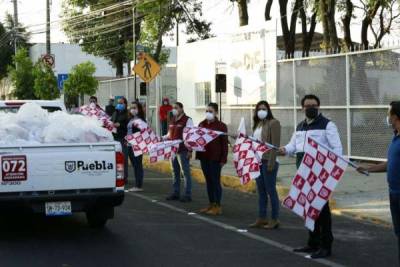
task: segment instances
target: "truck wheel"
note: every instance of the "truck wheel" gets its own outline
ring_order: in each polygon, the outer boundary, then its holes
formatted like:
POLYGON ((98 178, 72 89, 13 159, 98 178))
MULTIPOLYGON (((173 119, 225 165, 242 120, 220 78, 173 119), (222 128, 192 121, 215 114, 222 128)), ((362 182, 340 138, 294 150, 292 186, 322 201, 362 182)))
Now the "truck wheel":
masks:
POLYGON ((86 212, 86 215, 89 226, 93 228, 103 228, 106 224, 107 220, 113 217, 109 215, 112 214, 113 216, 114 209, 112 208, 104 208, 102 209, 96 209, 86 212))

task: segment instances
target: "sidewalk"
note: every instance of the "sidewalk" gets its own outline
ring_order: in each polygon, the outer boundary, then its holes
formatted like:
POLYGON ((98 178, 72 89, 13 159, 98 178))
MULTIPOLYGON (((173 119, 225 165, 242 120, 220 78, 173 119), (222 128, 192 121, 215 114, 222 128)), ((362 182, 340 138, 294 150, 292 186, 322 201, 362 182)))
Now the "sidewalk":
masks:
MULTIPOLYGON (((355 171, 352 167, 348 167, 344 176, 333 194, 333 200, 331 205, 334 209, 334 213, 339 214, 346 215, 386 225, 391 225, 391 220, 388 195, 388 190, 385 173, 373 174, 369 176, 362 175, 355 171)), ((291 180, 296 172, 295 159, 286 157, 279 157, 280 165, 277 181, 277 185, 280 197, 283 198, 289 190, 291 184, 291 180)), ((222 171, 222 183, 226 186, 235 188, 245 192, 256 193, 255 183, 245 186, 241 186, 233 165, 232 153, 228 155, 228 162, 224 167, 222 171)), ((155 164, 145 164, 148 168, 164 172, 169 172, 169 162, 163 162, 155 164)), ((193 175, 196 179, 203 179, 199 161, 192 159, 191 163, 193 175)))

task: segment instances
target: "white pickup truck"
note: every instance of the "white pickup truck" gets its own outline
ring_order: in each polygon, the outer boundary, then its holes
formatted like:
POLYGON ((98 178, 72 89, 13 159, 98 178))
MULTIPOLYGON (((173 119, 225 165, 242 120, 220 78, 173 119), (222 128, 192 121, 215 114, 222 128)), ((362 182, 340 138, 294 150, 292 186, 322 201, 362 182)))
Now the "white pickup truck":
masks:
MULTIPOLYGON (((73 212, 86 212, 87 219, 90 226, 95 227, 103 227, 109 219, 114 217, 114 207, 120 205, 124 198, 124 160, 120 144, 116 142, 104 143, 54 144, 45 144, 38 146, 0 146, 0 161, 1 173, 0 196, 0 208, 13 209, 24 208, 37 213, 43 213, 49 216, 69 215, 73 212)), ((53 110, 65 110, 64 106, 59 106, 53 110)), ((50 106, 54 107, 58 105, 54 103, 50 106)), ((2 107, 0 103, 0 112, 2 112, 2 107)))

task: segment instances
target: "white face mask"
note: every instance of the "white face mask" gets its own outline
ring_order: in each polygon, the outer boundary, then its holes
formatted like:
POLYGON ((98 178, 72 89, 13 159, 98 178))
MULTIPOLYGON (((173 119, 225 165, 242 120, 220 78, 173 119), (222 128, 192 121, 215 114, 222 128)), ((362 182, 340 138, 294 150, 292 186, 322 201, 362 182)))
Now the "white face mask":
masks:
POLYGON ((133 116, 137 115, 138 113, 137 109, 131 109, 130 111, 133 116))
POLYGON ((172 115, 175 116, 179 113, 178 112, 176 109, 172 109, 172 115))
POLYGON ((166 101, 163 102, 164 105, 168 105, 168 102, 166 101))
POLYGON ((265 119, 268 115, 268 111, 264 110, 258 110, 257 115, 260 120, 261 120, 265 119))
POLYGON ((206 112, 206 118, 209 122, 210 121, 214 120, 215 116, 214 114, 210 112, 206 112))
POLYGON ((89 106, 91 106, 89 107, 93 109, 96 108, 96 104, 92 102, 92 104, 91 102, 89 106))

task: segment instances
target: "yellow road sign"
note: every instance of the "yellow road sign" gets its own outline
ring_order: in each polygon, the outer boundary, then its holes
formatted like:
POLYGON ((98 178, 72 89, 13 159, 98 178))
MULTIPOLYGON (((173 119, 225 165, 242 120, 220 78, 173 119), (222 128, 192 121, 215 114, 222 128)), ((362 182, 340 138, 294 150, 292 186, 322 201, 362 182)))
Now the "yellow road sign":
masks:
POLYGON ((133 71, 145 82, 149 82, 153 80, 159 73, 160 71, 160 67, 158 63, 155 60, 145 53, 141 52, 138 57, 138 63, 133 67, 133 71))

